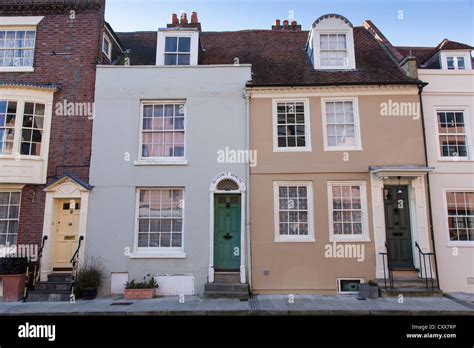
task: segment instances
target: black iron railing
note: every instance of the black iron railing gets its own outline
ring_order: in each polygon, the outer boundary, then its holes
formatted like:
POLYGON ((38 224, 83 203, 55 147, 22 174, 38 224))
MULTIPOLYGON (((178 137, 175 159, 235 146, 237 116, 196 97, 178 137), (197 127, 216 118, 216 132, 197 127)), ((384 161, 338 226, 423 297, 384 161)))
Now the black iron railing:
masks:
POLYGON ((438 287, 437 282, 434 280, 433 275, 432 261, 431 259, 435 257, 435 252, 423 252, 417 241, 415 245, 418 250, 419 260, 420 273, 420 277, 424 282, 427 289, 429 288, 434 289, 438 287))
POLYGON ((78 241, 78 245, 75 252, 71 258, 70 263, 72 264, 71 281, 71 296, 74 296, 74 288, 78 270, 79 262, 79 253, 84 236, 80 236, 78 241))
POLYGON ((385 244, 386 252, 381 252, 378 254, 382 255, 383 264, 384 280, 384 284, 385 288, 389 288, 392 289, 394 288, 393 281, 393 272, 392 267, 390 250, 386 242, 385 244), (387 280, 388 282, 388 287, 387 284, 387 280), (387 278, 388 275, 388 280, 387 278))
POLYGON ((42 243, 37 255, 37 260, 34 271, 33 284, 32 283, 33 287, 35 283, 39 281, 40 281, 41 275, 41 260, 46 240, 47 242, 48 236, 43 236, 42 243))

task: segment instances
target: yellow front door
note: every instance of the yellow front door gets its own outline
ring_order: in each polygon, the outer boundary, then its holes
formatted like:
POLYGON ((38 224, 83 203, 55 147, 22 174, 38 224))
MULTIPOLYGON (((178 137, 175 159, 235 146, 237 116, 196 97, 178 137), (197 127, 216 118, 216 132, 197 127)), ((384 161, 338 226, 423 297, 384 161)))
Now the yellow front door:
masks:
POLYGON ((55 222, 56 231, 55 246, 54 268, 67 268, 71 267, 70 260, 76 250, 78 241, 78 232, 80 213, 80 199, 68 199, 66 200, 57 200, 57 210, 55 222))

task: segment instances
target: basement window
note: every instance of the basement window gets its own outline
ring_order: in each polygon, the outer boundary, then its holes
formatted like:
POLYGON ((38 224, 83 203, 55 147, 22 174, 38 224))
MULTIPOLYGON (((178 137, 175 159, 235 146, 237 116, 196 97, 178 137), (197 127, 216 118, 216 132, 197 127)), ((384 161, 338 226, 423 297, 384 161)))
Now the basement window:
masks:
POLYGON ((337 279, 338 291, 339 294, 357 294, 359 290, 359 286, 363 281, 364 280, 358 278, 356 279, 337 279))

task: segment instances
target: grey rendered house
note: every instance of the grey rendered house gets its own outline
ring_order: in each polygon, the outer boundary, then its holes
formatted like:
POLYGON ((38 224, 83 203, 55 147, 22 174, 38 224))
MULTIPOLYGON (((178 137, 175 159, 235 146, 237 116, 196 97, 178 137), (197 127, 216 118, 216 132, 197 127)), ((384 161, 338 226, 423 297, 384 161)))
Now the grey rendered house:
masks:
MULTIPOLYGON (((189 24, 184 14, 179 21, 175 14, 170 25, 155 32, 124 33, 118 34, 125 47, 130 49, 126 66, 97 67, 96 98, 90 182, 94 187, 89 202, 88 233, 85 247, 87 258, 98 258, 105 271, 106 277, 101 293, 106 294, 123 292, 124 281, 133 279, 140 280, 147 275, 154 276, 159 284, 158 295, 180 295, 203 294, 206 283, 219 282, 218 276, 227 277, 247 289, 247 246, 247 164, 229 154, 247 149, 247 101, 243 92, 247 81, 251 79, 250 65, 238 65, 232 61, 209 65, 207 57, 213 54, 213 49, 205 49, 200 39, 201 31, 195 12, 189 24)), ((211 293, 219 288, 206 287, 211 293)))

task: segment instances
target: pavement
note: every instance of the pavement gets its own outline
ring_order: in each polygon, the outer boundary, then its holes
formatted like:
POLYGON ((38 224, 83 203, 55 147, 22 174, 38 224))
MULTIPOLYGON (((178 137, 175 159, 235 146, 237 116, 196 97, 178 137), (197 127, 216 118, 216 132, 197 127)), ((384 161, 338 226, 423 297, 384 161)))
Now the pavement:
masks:
POLYGON ((463 315, 474 316, 473 296, 466 294, 450 294, 451 298, 443 297, 414 298, 405 297, 400 304, 398 298, 385 298, 361 300, 352 295, 329 296, 315 295, 255 295, 248 301, 241 301, 237 299, 204 299, 199 296, 187 296, 183 298, 175 297, 161 297, 148 300, 126 300, 119 298, 101 298, 87 301, 79 300, 74 303, 64 302, 16 302, 10 303, 0 302, 0 316, 34 315, 39 316, 64 315, 151 315, 155 316, 172 315, 327 315, 405 315, 463 315))

